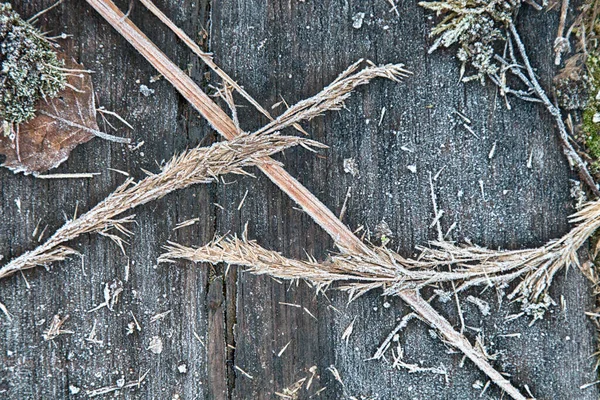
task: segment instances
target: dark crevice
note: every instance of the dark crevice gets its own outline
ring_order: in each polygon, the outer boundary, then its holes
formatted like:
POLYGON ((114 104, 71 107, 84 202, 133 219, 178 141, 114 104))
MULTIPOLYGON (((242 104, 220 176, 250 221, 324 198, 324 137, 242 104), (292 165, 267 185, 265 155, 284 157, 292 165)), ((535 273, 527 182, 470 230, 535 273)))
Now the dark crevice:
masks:
MULTIPOLYGON (((206 292, 208 296, 211 287, 217 280, 221 280, 222 285, 221 302, 220 310, 223 314, 223 336, 219 338, 207 338, 207 340, 217 340, 222 344, 225 357, 225 368, 226 374, 223 378, 226 384, 226 399, 232 399, 235 386, 235 382, 236 376, 234 367, 235 363, 235 344, 234 327, 237 319, 236 300, 236 280, 237 276, 232 274, 230 280, 225 274, 226 268, 223 264, 212 268, 212 272, 209 277, 207 283, 206 292)), ((205 13, 204 26, 208 34, 207 39, 200 44, 204 52, 212 53, 213 35, 212 13, 213 9, 211 0, 207 0, 204 11, 205 13)), ((219 228, 218 208, 213 208, 213 233, 216 234, 219 228)), ((205 93, 209 88, 210 80, 205 73, 203 74, 201 86, 205 93)), ((211 190, 211 196, 214 202, 218 202, 219 196, 218 186, 214 186, 211 190)), ((222 139, 213 132, 213 139, 215 142, 222 139)), ((206 312, 209 317, 211 312, 208 300, 206 312)), ((212 393, 214 398, 219 398, 219 393, 212 393)), ((211 72, 207 67, 204 71, 211 72)), ((234 272, 230 269, 229 273, 234 272)))
POLYGON ((226 300, 225 315, 225 332, 226 354, 228 399, 233 399, 236 382, 235 365, 235 356, 236 342, 234 328, 237 321, 237 275, 234 270, 230 269, 228 272, 232 274, 232 278, 230 281, 230 289, 227 284, 227 277, 224 276, 225 283, 223 286, 224 291, 223 295, 226 300))

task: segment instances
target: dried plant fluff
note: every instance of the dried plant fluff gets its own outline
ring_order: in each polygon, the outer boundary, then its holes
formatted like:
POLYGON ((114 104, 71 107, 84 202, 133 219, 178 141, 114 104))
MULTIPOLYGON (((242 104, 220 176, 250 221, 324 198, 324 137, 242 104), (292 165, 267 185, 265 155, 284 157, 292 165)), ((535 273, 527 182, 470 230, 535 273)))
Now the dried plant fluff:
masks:
POLYGON ((194 248, 170 242, 159 261, 172 262, 179 259, 216 264, 221 262, 248 267, 249 271, 256 274, 266 274, 281 279, 305 279, 321 290, 335 283, 339 284, 339 288, 350 293, 351 300, 370 290, 380 288, 384 295, 399 295, 402 291, 419 289, 429 285, 445 282, 458 282, 457 292, 476 285, 504 287, 520 278, 516 287, 507 297, 522 301, 523 309, 539 319, 548 304, 547 291, 557 273, 562 269, 573 265, 580 267, 577 251, 600 226, 600 200, 588 204, 571 218, 571 222, 578 224, 561 239, 551 241, 543 247, 531 249, 498 251, 475 246, 459 246, 450 242, 440 241, 432 242, 430 248, 420 248, 422 254, 416 259, 405 258, 385 247, 372 247, 368 254, 348 252, 331 255, 326 262, 319 262, 311 258, 304 260, 289 259, 277 252, 265 249, 255 242, 233 236, 218 238, 205 246, 194 248))
POLYGON ((169 193, 199 183, 209 183, 215 181, 218 176, 231 173, 249 175, 243 168, 276 161, 264 159, 268 156, 295 145, 302 145, 308 147, 325 147, 318 142, 292 136, 284 136, 275 134, 244 134, 235 140, 217 143, 209 147, 197 147, 174 157, 166 164, 158 174, 151 174, 138 182, 128 179, 103 201, 86 213, 68 222, 51 236, 44 244, 14 259, 0 269, 0 279, 20 271, 38 266, 46 266, 56 261, 60 261, 78 252, 63 244, 83 234, 96 233, 109 237, 122 247, 123 238, 112 232, 116 231, 127 236, 131 232, 123 225, 133 220, 133 216, 117 218, 120 214, 138 206, 163 197, 169 193))

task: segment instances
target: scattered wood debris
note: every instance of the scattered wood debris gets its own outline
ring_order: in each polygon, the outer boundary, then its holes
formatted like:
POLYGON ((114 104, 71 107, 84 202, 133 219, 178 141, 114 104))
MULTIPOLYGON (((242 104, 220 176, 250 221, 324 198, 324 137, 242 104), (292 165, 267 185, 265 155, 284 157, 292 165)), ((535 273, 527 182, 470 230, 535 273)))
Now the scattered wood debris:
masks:
POLYGON ((378 124, 378 126, 381 126, 382 123, 387 110, 385 106, 383 108, 382 106, 380 118, 378 124))
POLYGON ((150 341, 149 345, 147 349, 148 350, 155 354, 161 354, 163 350, 163 342, 160 336, 153 336, 150 341))
POLYGON ((168 311, 163 312, 155 315, 151 317, 150 321, 151 323, 164 319, 167 315, 171 314, 172 310, 168 310, 168 311))
POLYGON ((133 321, 129 322, 127 326, 126 335, 130 335, 134 333, 136 329, 140 333, 142 329, 137 319, 131 310, 130 309, 130 313, 133 319, 133 321))
POLYGON ((399 341, 396 346, 395 352, 393 348, 391 351, 392 357, 392 367, 398 369, 406 369, 410 373, 419 373, 426 372, 443 375, 448 383, 448 373, 447 369, 443 366, 437 367, 422 367, 416 364, 407 363, 403 361, 404 355, 404 351, 399 341))
POLYGON ((488 159, 490 159, 490 160, 494 157, 496 150, 497 145, 497 141, 494 141, 493 145, 488 155, 488 159))
POLYGON ((48 329, 43 332, 43 337, 45 341, 53 340, 60 335, 65 334, 73 334, 74 332, 69 330, 65 330, 61 329, 63 324, 66 322, 70 315, 65 316, 62 320, 59 315, 54 315, 54 316, 48 329))
POLYGON ((390 347, 392 341, 398 341, 399 339, 398 333, 404 329, 413 318, 418 318, 418 315, 414 313, 409 313, 403 317, 393 330, 391 331, 378 348, 372 357, 367 360, 378 360, 382 358, 386 352, 390 347))
POLYGON ((479 298, 470 295, 465 299, 469 302, 477 306, 479 310, 483 316, 488 316, 490 313, 491 308, 488 302, 485 301, 479 298))
POLYGON ((298 397, 299 392, 307 378, 308 377, 304 377, 295 382, 291 385, 285 388, 280 392, 275 392, 275 395, 281 398, 285 399, 296 400, 298 397))
POLYGON ((339 372, 335 366, 334 365, 330 365, 327 369, 333 375, 335 380, 340 383, 343 387, 345 387, 345 383, 343 381, 339 372))
POLYGON ((104 297, 104 302, 93 308, 87 312, 90 313, 98 310, 104 307, 108 308, 110 311, 114 311, 114 306, 118 303, 120 294, 123 292, 123 284, 119 279, 115 279, 109 283, 106 283, 103 291, 104 297))
POLYGON ((61 173, 57 174, 38 174, 34 176, 39 179, 90 179, 96 176, 101 175, 101 173, 61 173))
POLYGON ((301 308, 302 306, 298 304, 289 303, 283 302, 279 302, 280 305, 290 306, 292 307, 301 308))
POLYGON ((1 301, 0 303, 0 309, 4 314, 9 321, 12 321, 12 317, 7 308, 1 301))
POLYGON ((150 88, 144 84, 141 84, 139 87, 139 91, 143 96, 148 97, 154 94, 155 92, 155 90, 150 88))
POLYGON ((305 307, 303 307, 303 310, 311 317, 316 321, 318 321, 317 317, 316 317, 305 307))
POLYGON ((254 377, 245 371, 240 367, 237 365, 235 365, 235 369, 239 371, 242 375, 252 380, 254 377))
POLYGON ((78 387, 74 385, 69 385, 69 390, 70 394, 75 395, 76 395, 81 392, 81 388, 78 387))
POLYGON ((400 17, 400 14, 396 2, 395 4, 395 0, 387 0, 387 1, 392 7, 390 10, 390 12, 395 12, 396 16, 400 17))
POLYGON ((173 227, 173 231, 180 229, 184 227, 190 226, 200 221, 200 218, 198 217, 196 218, 188 219, 188 220, 178 223, 174 229, 173 227))
POLYGON ((97 338, 96 335, 96 321, 95 319, 91 330, 87 337, 86 336, 85 340, 93 344, 99 345, 101 346, 103 345, 103 341, 97 338))
POLYGON ((352 333, 354 328, 354 324, 356 320, 356 317, 354 317, 354 319, 352 321, 344 331, 341 338, 343 342, 345 339, 346 345, 348 345, 349 340, 350 336, 352 333))
POLYGON ((205 346, 205 343, 204 342, 197 333, 196 331, 193 331, 193 334, 196 339, 200 342, 202 346, 205 346))
POLYGON ((117 381, 116 385, 108 386, 96 389, 86 390, 87 397, 94 397, 103 395, 120 390, 131 388, 140 388, 146 377, 151 370, 148 370, 136 380, 128 382, 125 382, 122 378, 117 381))
POLYGON ((342 221, 346 211, 347 207, 348 201, 351 197, 351 192, 352 188, 351 185, 348 189, 346 194, 344 198, 344 203, 343 201, 342 207, 340 211, 339 217, 338 217, 340 221, 342 221))
POLYGON ((362 27, 365 16, 365 13, 363 12, 358 12, 352 16, 352 21, 353 21, 352 25, 354 29, 359 29, 362 27))
POLYGON ((347 158, 343 160, 343 168, 345 173, 350 173, 353 177, 357 177, 359 175, 359 171, 358 166, 355 159, 353 158, 347 158))
POLYGON ((291 340, 278 352, 277 357, 279 357, 279 359, 286 350, 291 343, 291 340))
POLYGON ((238 211, 240 211, 243 206, 244 203, 249 191, 247 190, 246 190, 244 195, 237 208, 238 211))

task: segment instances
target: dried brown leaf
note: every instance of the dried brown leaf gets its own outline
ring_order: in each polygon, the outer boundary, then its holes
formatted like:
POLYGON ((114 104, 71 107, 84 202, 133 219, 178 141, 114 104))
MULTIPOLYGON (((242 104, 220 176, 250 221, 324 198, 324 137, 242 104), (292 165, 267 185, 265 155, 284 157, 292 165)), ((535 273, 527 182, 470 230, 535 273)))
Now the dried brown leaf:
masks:
MULTIPOLYGON (((73 149, 78 145, 90 140, 95 136, 91 131, 99 131, 96 119, 96 109, 92 81, 89 74, 72 72, 67 77, 68 86, 57 97, 49 99, 41 99, 36 106, 36 117, 27 122, 15 127, 12 134, 8 136, 0 135, 0 154, 7 156, 3 165, 16 173, 21 172, 28 174, 32 173, 37 174, 56 167, 66 160, 73 149)), ((83 66, 77 63, 60 51, 57 56, 65 61, 65 68, 75 70, 83 70, 83 66)))

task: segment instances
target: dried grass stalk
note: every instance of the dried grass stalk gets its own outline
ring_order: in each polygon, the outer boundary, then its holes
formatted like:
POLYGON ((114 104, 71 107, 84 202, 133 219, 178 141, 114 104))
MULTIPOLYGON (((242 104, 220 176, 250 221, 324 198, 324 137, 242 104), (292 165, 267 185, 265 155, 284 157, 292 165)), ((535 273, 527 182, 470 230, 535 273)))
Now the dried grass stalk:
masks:
MULTIPOLYGON (((224 81, 224 85, 230 86, 260 112, 272 121, 273 118, 268 111, 264 108, 233 79, 213 61, 213 54, 205 52, 180 28, 172 21, 150 0, 139 0, 142 4, 158 18, 170 29, 210 68, 224 81)), ((305 134, 304 128, 297 124, 293 126, 299 131, 305 134)))
MULTIPOLYGON (((97 11, 156 68, 200 112, 217 131, 229 140, 237 136, 237 128, 232 120, 184 73, 170 60, 109 0, 85 0, 97 11)), ((333 238, 339 248, 366 254, 370 253, 369 248, 358 238, 321 202, 308 190, 278 165, 266 164, 259 168, 283 191, 287 194, 333 238)), ((443 336, 448 343, 461 351, 470 359, 498 385, 516 400, 525 399, 516 388, 491 366, 483 354, 474 347, 470 343, 463 335, 455 331, 450 323, 432 308, 429 303, 422 298, 417 291, 406 291, 399 294, 402 299, 443 336)))
POLYGON ((359 86, 367 84, 372 80, 376 78, 386 78, 396 82, 408 76, 410 72, 404 69, 402 64, 389 64, 381 66, 377 66, 369 60, 365 62, 369 65, 357 72, 356 72, 365 60, 360 59, 345 70, 335 80, 316 95, 299 102, 287 110, 273 121, 256 132, 265 133, 274 132, 295 124, 303 120, 310 120, 320 115, 329 110, 339 110, 343 108, 345 100, 350 97, 352 91, 359 86))
POLYGON ((250 175, 242 168, 276 162, 265 157, 296 145, 301 145, 309 148, 325 146, 317 142, 293 136, 283 136, 276 134, 245 134, 231 141, 218 143, 208 147, 199 147, 186 151, 170 160, 158 174, 151 174, 137 183, 132 179, 128 179, 103 201, 86 213, 64 225, 42 245, 14 259, 0 269, 0 280, 19 271, 39 266, 47 266, 53 262, 62 260, 78 252, 63 244, 85 233, 98 233, 109 237, 122 247, 123 238, 111 232, 115 230, 126 236, 131 233, 124 225, 133 220, 133 215, 115 219, 118 215, 138 206, 160 198, 171 192, 199 183, 210 183, 220 175, 231 173, 235 174, 250 175))
POLYGON ((214 264, 221 262, 245 266, 254 274, 266 274, 283 279, 304 279, 316 285, 318 291, 335 282, 343 282, 339 288, 348 292, 351 300, 371 289, 383 288, 385 294, 397 295, 414 309, 422 320, 437 330, 446 343, 457 348, 479 367, 496 384, 517 400, 527 400, 524 396, 504 377, 490 365, 486 355, 481 349, 472 345, 465 336, 459 333, 420 296, 417 290, 408 288, 425 284, 424 277, 417 268, 414 272, 404 267, 421 265, 419 261, 403 259, 398 255, 387 249, 376 249, 356 254, 346 253, 334 256, 326 262, 320 264, 313 259, 302 261, 287 258, 276 252, 264 249, 255 242, 233 237, 217 239, 208 245, 198 248, 187 247, 171 242, 166 248, 167 252, 159 257, 159 262, 173 262, 178 259, 184 259, 196 262, 206 262, 214 264), (421 275, 421 280, 412 281, 413 276, 421 275))
POLYGON ((456 290, 463 290, 474 285, 494 285, 503 288, 518 278, 523 278, 508 297, 521 299, 523 310, 538 320, 552 302, 547 293, 553 278, 561 269, 573 265, 581 266, 576 252, 600 226, 600 200, 588 204, 571 218, 571 222, 578 224, 566 235, 539 248, 511 251, 495 251, 475 246, 460 246, 444 241, 432 242, 433 248, 421 248, 422 252, 418 259, 406 259, 386 248, 371 248, 367 251, 356 253, 345 251, 341 254, 333 255, 325 262, 318 262, 310 257, 304 261, 286 258, 277 252, 264 249, 255 242, 235 237, 219 238, 205 246, 193 248, 170 242, 166 247, 167 252, 160 256, 159 262, 173 262, 180 259, 214 264, 222 262, 249 267, 249 271, 255 274, 265 274, 281 279, 295 280, 304 279, 315 285, 317 290, 322 290, 334 283, 339 283, 338 288, 349 293, 351 300, 370 290, 381 288, 384 295, 397 295, 410 305, 424 321, 436 329, 448 343, 462 351, 498 385, 515 399, 526 399, 510 382, 490 366, 486 353, 479 347, 474 346, 461 334, 446 326, 447 322, 426 302, 418 294, 418 289, 424 286, 443 282, 462 283, 456 290))
POLYGON ((407 290, 416 290, 428 285, 446 282, 457 282, 462 284, 455 289, 461 291, 476 285, 490 285, 504 287, 518 278, 523 278, 509 295, 509 299, 517 298, 523 302, 525 308, 534 308, 536 304, 543 304, 548 290, 555 275, 563 268, 573 265, 580 267, 577 251, 600 226, 600 200, 589 204, 571 218, 571 222, 579 224, 560 239, 554 240, 539 248, 510 251, 497 251, 471 245, 459 246, 453 243, 441 241, 431 242, 432 248, 419 248, 423 253, 416 259, 407 259, 384 247, 371 248, 369 253, 359 253, 345 252, 331 256, 327 261, 321 262, 311 259, 304 261, 286 258, 279 253, 265 249, 253 241, 249 241, 232 236, 219 238, 202 247, 192 248, 170 242, 166 247, 167 252, 160 257, 160 262, 172 262, 179 259, 216 264, 220 262, 248 267, 249 271, 256 274, 266 274, 281 279, 304 279, 315 285, 318 290, 328 287, 333 283, 340 283, 339 289, 349 292, 351 300, 372 289, 381 288, 384 295, 398 295, 407 290))
MULTIPOLYGON (((228 140, 235 138, 239 133, 234 121, 186 74, 172 61, 151 41, 140 30, 111 0, 85 0, 92 7, 112 25, 115 29, 121 35, 178 90, 183 97, 213 126, 216 131, 228 140)), ((310 216, 343 247, 357 251, 366 250, 361 241, 314 195, 281 167, 275 164, 266 163, 259 167, 281 190, 287 194, 310 216)))
POLYGON ((462 290, 475 285, 489 285, 504 286, 518 278, 523 278, 508 297, 520 299, 526 308, 546 301, 546 296, 553 279, 561 269, 573 266, 583 269, 578 256, 577 252, 600 226, 600 200, 589 203, 570 218, 571 222, 577 224, 574 228, 561 238, 551 241, 544 246, 538 248, 510 251, 497 251, 475 246, 460 246, 447 242, 433 242, 433 248, 424 248, 420 260, 433 266, 447 264, 453 265, 453 272, 456 276, 446 276, 440 271, 436 277, 440 281, 451 279, 464 281, 458 290, 462 290))

